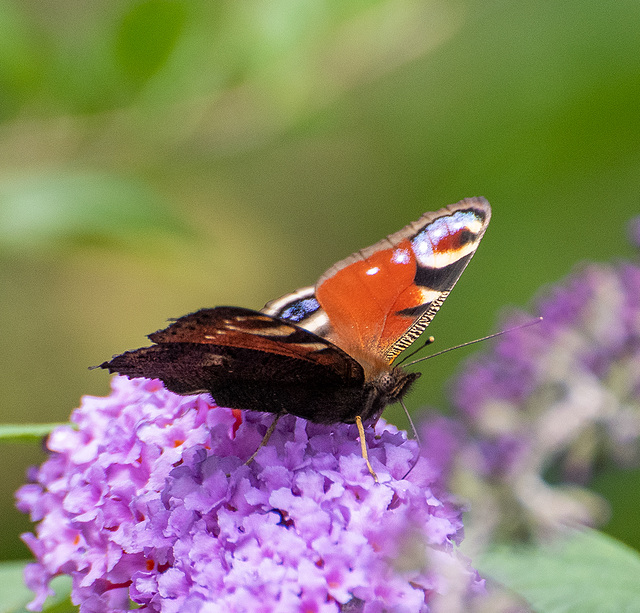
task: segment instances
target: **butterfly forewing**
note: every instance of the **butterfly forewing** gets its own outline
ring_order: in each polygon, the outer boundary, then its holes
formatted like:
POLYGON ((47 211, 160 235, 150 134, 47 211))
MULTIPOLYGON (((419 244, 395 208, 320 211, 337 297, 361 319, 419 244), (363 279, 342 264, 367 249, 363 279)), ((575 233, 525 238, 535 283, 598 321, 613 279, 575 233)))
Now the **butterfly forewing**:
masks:
POLYGON ((489 204, 483 198, 471 198, 430 213, 372 246, 355 253, 336 264, 320 277, 313 293, 308 287, 267 304, 264 312, 291 321, 329 339, 360 361, 369 364, 378 362, 390 364, 399 353, 413 342, 431 321, 475 252, 491 218, 489 204))

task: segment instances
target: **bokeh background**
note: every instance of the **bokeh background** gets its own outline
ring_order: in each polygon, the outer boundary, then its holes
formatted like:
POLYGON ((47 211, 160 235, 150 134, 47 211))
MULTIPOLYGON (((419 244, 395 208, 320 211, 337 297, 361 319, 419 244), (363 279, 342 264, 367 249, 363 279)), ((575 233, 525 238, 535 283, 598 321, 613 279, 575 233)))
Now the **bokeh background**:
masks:
MULTIPOLYGON (((103 395, 108 392, 108 374, 86 369, 117 353, 145 344, 145 334, 164 326, 166 319, 203 307, 225 304, 259 308, 270 299, 312 282, 334 262, 392 232, 426 212, 468 196, 485 195, 494 207, 494 218, 479 252, 430 329, 440 349, 493 331, 501 311, 526 303, 544 285, 558 280, 582 261, 631 257, 624 225, 640 209, 640 8, 636 0, 584 0, 521 2, 503 0, 0 0, 0 422, 65 421, 83 394, 103 395)), ((26 466, 43 461, 41 449, 13 444, 1 446, 0 559, 28 556, 16 535, 30 525, 13 507, 13 492, 24 480, 26 466)), ((426 363, 420 384, 408 400, 415 415, 426 408, 446 409, 446 384, 468 349, 426 363)), ((616 519, 633 518, 629 483, 606 480, 616 519)), ((392 408, 385 416, 404 426, 404 417, 392 408)))

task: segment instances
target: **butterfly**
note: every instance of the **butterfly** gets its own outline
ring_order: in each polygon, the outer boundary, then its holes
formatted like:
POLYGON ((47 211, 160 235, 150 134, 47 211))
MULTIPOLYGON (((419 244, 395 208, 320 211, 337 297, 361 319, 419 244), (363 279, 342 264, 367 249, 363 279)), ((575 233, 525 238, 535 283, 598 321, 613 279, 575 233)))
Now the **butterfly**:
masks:
POLYGON ((372 474, 376 478, 367 456, 362 422, 375 422, 387 405, 400 401, 421 374, 392 365, 397 356, 417 339, 434 317, 478 247, 492 214, 489 204, 484 198, 468 198, 434 212, 429 212, 396 233, 338 262, 323 274, 314 286, 305 287, 267 303, 261 311, 225 306, 203 309, 177 319, 167 327, 147 336, 155 344, 118 355, 98 366, 129 377, 160 378, 168 390, 183 395, 209 392, 219 406, 272 413, 277 415, 264 440, 271 434, 279 416, 289 413, 323 425, 342 422, 358 424, 363 455, 372 474))

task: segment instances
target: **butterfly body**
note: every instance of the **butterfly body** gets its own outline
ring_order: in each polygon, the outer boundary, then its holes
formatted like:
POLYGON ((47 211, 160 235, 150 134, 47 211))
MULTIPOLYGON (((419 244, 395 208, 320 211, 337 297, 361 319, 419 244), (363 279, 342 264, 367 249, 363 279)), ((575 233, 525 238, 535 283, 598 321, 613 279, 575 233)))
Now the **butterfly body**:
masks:
POLYGON ((393 366, 394 359, 424 331, 475 252, 490 219, 490 207, 483 198, 471 198, 424 216, 383 240, 340 261, 322 275, 315 286, 305 287, 268 303, 260 312, 233 306, 204 309, 178 319, 166 328, 148 336, 154 345, 121 354, 99 366, 130 377, 160 378, 166 388, 179 394, 210 393, 219 406, 283 414, 288 413, 319 423, 331 423, 376 420, 388 404, 400 401, 420 374, 393 366))

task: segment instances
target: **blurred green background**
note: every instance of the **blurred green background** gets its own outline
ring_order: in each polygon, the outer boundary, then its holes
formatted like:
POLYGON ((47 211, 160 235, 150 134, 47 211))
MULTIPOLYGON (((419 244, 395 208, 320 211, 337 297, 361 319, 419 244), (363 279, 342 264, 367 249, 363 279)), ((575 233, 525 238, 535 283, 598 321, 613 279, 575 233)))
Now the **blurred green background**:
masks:
MULTIPOLYGON (((83 394, 104 395, 108 390, 108 374, 86 368, 146 342, 145 334, 164 326, 166 320, 202 307, 226 304, 260 308, 266 301, 314 281, 329 265, 430 211, 468 196, 485 195, 494 207, 494 218, 477 256, 430 329, 440 349, 491 332, 501 309, 526 304, 540 286, 560 279, 580 261, 631 256, 624 223, 640 209, 640 7, 637 0, 585 0, 521 2, 506 0, 145 0, 0 0, 0 362, 2 422, 65 421, 83 394)), ((0 558, 27 557, 16 536, 30 525, 13 507, 13 491, 23 482, 26 466, 41 462, 45 454, 31 446, 1 446, 0 558)), ((426 363, 420 385, 408 400, 412 411, 446 405, 443 387, 466 352, 460 351, 426 363)), ((404 427, 404 417, 392 409, 385 416, 404 427)))

